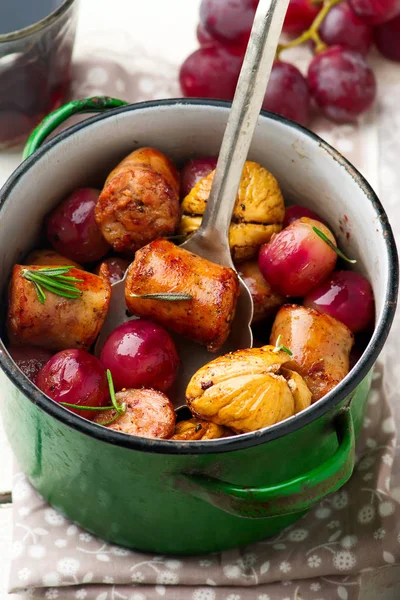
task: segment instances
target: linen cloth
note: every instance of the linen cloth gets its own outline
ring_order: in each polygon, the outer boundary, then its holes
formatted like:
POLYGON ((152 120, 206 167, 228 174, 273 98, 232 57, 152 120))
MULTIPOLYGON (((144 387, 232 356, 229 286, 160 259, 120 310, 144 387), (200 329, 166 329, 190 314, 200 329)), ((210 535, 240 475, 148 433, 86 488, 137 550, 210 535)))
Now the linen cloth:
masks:
MULTIPOLYGON (((82 530, 48 505, 32 488, 22 473, 15 473, 13 492, 14 522, 13 562, 10 577, 10 591, 27 590, 30 596, 49 599, 106 600, 251 600, 356 600, 359 596, 361 571, 400 563, 400 461, 397 432, 400 427, 398 356, 400 322, 397 318, 381 359, 376 369, 362 434, 357 447, 357 464, 351 480, 338 492, 324 499, 300 520, 275 537, 244 548, 200 557, 157 556, 129 550, 106 543, 82 530)), ((334 126, 321 120, 315 121, 313 128, 349 158, 366 176, 372 185, 380 188, 380 196, 391 218, 395 233, 400 233, 400 208, 397 204, 397 192, 400 188, 400 174, 398 168, 400 113, 396 106, 396 94, 400 89, 400 74, 388 63, 376 61, 381 87, 377 109, 358 125, 334 126)), ((72 97, 106 94, 132 101, 180 95, 176 81, 177 69, 157 57, 146 56, 142 48, 127 48, 126 40, 112 50, 102 50, 104 42, 96 48, 89 39, 90 54, 75 62, 72 97)), ((301 67, 307 56, 301 52, 296 55, 297 64, 301 67)))

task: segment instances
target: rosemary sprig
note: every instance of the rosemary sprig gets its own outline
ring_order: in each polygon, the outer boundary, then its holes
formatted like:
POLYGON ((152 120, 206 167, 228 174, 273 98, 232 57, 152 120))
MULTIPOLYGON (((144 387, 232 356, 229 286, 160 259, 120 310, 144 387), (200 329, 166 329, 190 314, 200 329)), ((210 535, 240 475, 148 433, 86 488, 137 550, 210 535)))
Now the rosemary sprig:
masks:
POLYGON ((290 356, 294 355, 293 354, 291 350, 285 346, 280 343, 282 338, 282 335, 280 334, 277 339, 276 342, 275 347, 273 350, 273 352, 277 353, 281 351, 285 352, 286 353, 290 356))
POLYGON ((126 410, 126 404, 125 402, 119 405, 116 398, 114 386, 112 376, 110 370, 107 369, 106 373, 108 382, 110 395, 112 404, 111 406, 100 407, 81 405, 73 404, 65 402, 60 402, 61 405, 65 407, 72 408, 80 410, 96 411, 104 411, 115 410, 116 412, 115 416, 109 420, 104 422, 97 423, 104 426, 110 424, 116 420, 120 415, 125 414, 126 410))
POLYGON ((133 298, 147 299, 152 300, 169 301, 173 302, 180 301, 185 301, 192 300, 192 294, 179 293, 167 292, 165 293, 160 293, 140 294, 130 293, 129 296, 133 298))
POLYGON ((314 226, 312 228, 315 233, 333 250, 335 251, 338 256, 349 263, 354 264, 357 262, 355 259, 349 259, 340 249, 336 247, 326 235, 320 230, 314 226))
POLYGON ((83 282, 85 280, 67 275, 74 266, 61 266, 59 267, 46 267, 34 270, 30 269, 22 269, 21 276, 27 280, 33 283, 38 299, 41 304, 45 304, 46 296, 44 290, 66 298, 77 299, 82 295, 82 291, 77 288, 75 284, 83 282))

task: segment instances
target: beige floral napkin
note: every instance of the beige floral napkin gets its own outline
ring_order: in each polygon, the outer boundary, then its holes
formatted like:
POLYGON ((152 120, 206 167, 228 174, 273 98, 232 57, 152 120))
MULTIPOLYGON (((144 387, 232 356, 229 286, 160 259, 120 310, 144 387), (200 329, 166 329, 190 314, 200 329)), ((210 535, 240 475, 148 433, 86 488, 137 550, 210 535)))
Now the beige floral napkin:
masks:
POLYGON ((376 370, 361 440, 358 446, 358 463, 352 478, 342 490, 325 499, 303 518, 274 538, 240 549, 198 557, 157 556, 132 551, 109 544, 85 532, 46 504, 20 472, 16 473, 13 488, 14 526, 13 559, 9 591, 20 591, 28 588, 34 597, 98 600, 190 599, 195 600, 285 600, 289 599, 332 600, 358 599, 360 571, 400 562, 400 456, 396 462, 396 425, 389 403, 389 383, 387 373, 380 364, 376 370))
MULTIPOLYGON (((400 425, 398 354, 400 324, 397 319, 384 355, 376 370, 361 438, 357 448, 357 465, 350 481, 337 493, 325 499, 299 521, 275 537, 242 549, 198 557, 157 556, 129 550, 108 544, 82 530, 46 504, 20 472, 16 472, 13 490, 14 524, 13 560, 10 578, 10 591, 27 591, 31 596, 50 599, 107 600, 335 600, 354 600, 359 597, 360 575, 363 571, 400 563, 400 459, 396 433, 400 425)), ((74 68, 73 97, 106 94, 134 101, 179 95, 176 80, 177 67, 163 63, 159 57, 147 57, 142 49, 131 46, 129 40, 119 40, 107 45, 99 34, 99 42, 88 40, 89 53, 79 56, 74 68)), ((347 125, 338 127, 322 121, 314 122, 314 129, 346 155, 367 177, 374 187, 380 186, 383 201, 400 235, 400 208, 397 204, 397 192, 400 188, 398 157, 400 150, 400 112, 393 102, 393 95, 385 93, 378 107, 379 121, 373 112, 358 126, 347 125)), ((400 76, 386 63, 380 69, 382 87, 400 86, 400 76)), ((306 54, 300 54, 295 57, 300 67, 305 64, 306 54)))

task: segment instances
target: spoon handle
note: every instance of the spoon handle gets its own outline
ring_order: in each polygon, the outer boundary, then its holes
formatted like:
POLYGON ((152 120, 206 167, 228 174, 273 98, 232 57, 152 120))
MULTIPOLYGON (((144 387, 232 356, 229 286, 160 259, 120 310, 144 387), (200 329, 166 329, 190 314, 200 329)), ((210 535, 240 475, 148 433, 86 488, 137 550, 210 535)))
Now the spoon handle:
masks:
POLYGON ((207 205, 198 234, 208 248, 217 248, 221 263, 232 267, 228 238, 228 230, 242 173, 264 97, 289 0, 260 0, 257 9, 249 41, 240 74, 222 143, 214 178, 207 205))

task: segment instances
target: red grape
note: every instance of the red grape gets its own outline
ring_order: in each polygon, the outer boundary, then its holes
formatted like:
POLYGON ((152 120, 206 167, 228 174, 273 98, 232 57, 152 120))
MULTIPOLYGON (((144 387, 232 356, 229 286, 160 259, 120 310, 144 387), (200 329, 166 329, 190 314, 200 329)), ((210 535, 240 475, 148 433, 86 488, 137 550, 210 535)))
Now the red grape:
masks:
POLYGON ((358 17, 366 23, 370 25, 378 25, 388 21, 400 12, 400 0, 349 0, 349 4, 358 17))
POLYGON ((164 328, 150 321, 141 319, 135 319, 124 323, 115 329, 106 340, 101 353, 100 359, 104 366, 112 371, 115 389, 149 387, 165 392, 173 385, 179 366, 179 360, 173 340, 164 328))
POLYGON ((215 41, 211 34, 207 31, 201 23, 199 23, 197 27, 196 32, 197 39, 200 45, 200 46, 205 45, 206 45, 215 41))
POLYGON ((293 205, 286 207, 284 220, 282 225, 284 229, 294 221, 299 219, 303 217, 307 217, 324 223, 324 220, 319 217, 316 213, 305 207, 298 205, 293 205))
POLYGON ((271 111, 298 122, 303 125, 307 123, 309 119, 310 103, 310 96, 307 82, 299 70, 293 65, 289 63, 279 61, 275 61, 267 88, 262 107, 263 109, 271 111))
POLYGON ((203 157, 205 158, 192 159, 185 164, 181 171, 181 194, 182 198, 186 197, 199 180, 206 176, 216 168, 217 161, 217 157, 203 157))
POLYGON ((373 322, 374 314, 374 301, 372 289, 370 284, 363 276, 356 272, 348 271, 337 271, 332 274, 329 279, 312 290, 304 299, 304 305, 330 315, 345 324, 354 334, 364 330, 373 322))
POLYGON ((323 21, 319 29, 320 36, 325 43, 331 46, 338 45, 357 51, 364 55, 368 53, 373 41, 373 31, 371 27, 357 17, 357 16, 346 2, 342 2, 331 9, 323 21))
POLYGON ((283 31, 293 35, 297 35, 308 29, 311 24, 320 11, 321 5, 310 0, 291 0, 288 7, 283 26, 283 31))
POLYGON ((124 276, 126 271, 130 264, 130 261, 119 257, 110 257, 101 262, 95 269, 95 273, 107 280, 112 284, 113 284, 121 280, 124 276))
POLYGON ((316 227, 323 233, 335 244, 335 238, 327 227, 318 221, 304 217, 294 222, 275 236, 271 242, 261 247, 259 257, 259 268, 264 278, 274 291, 286 296, 304 296, 314 287, 326 278, 332 271, 336 263, 337 256, 334 250, 313 231, 312 227, 316 227))
POLYGON ((200 7, 200 26, 213 38, 224 45, 240 47, 245 51, 249 37, 258 3, 258 0, 202 0, 200 7))
MULTIPOLYGON (((38 373, 36 380, 36 384, 44 393, 57 402, 64 402, 72 404, 98 407, 105 406, 110 403, 108 384, 104 367, 98 359, 84 350, 76 349, 62 350, 53 356, 38 373)), ((81 410, 72 408, 67 409, 88 419, 92 419, 97 415, 96 411, 81 410)))
POLYGON ((311 93, 319 108, 326 116, 334 121, 341 122, 352 121, 371 106, 376 94, 376 82, 373 72, 361 54, 338 46, 333 46, 315 56, 311 61, 308 72, 308 82, 311 93))
POLYGON ((36 382, 36 376, 41 369, 49 360, 52 357, 53 353, 46 349, 29 346, 9 346, 8 351, 14 361, 24 374, 34 383, 36 382))
POLYGON ((400 61, 400 15, 389 21, 375 28, 375 42, 378 49, 382 55, 391 60, 396 61, 400 61))
POLYGON ((100 260, 109 250, 109 246, 103 237, 95 221, 94 211, 100 191, 90 188, 81 188, 76 190, 65 199, 47 218, 47 237, 54 248, 63 255, 78 262, 85 263, 100 260))
POLYGON ((215 43, 200 48, 190 55, 185 61, 181 67, 179 76, 181 88, 184 95, 190 97, 212 98, 219 99, 232 100, 234 95, 235 90, 240 71, 242 61, 242 57, 236 56, 230 53, 220 45, 215 43))

